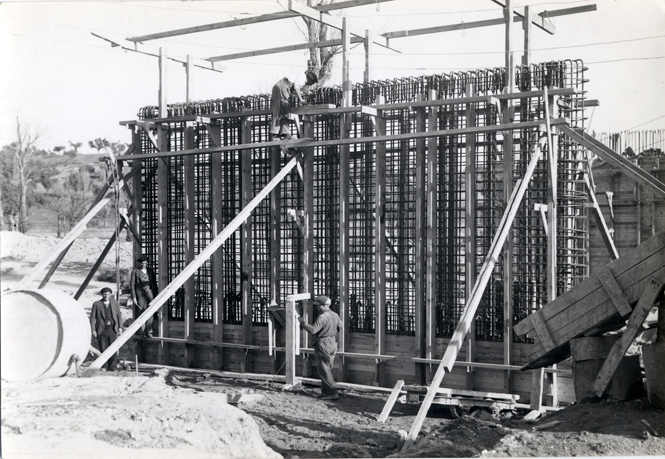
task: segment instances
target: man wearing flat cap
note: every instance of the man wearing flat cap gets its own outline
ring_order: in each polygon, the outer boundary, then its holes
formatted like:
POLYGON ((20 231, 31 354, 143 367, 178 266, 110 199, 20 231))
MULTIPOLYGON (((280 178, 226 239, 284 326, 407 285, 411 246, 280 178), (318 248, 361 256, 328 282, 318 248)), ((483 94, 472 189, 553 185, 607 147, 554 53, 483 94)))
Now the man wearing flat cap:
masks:
MULTIPOLYGON (((90 321, 93 338, 97 338, 100 352, 104 352, 117 338, 122 331, 122 319, 117 300, 113 297, 111 288, 105 287, 101 291, 102 298, 93 303, 90 316, 90 321)), ((113 372, 116 368, 118 363, 118 353, 116 352, 106 363, 108 370, 113 372)))
POLYGON ((323 400, 337 400, 339 396, 332 372, 334 364, 334 360, 337 349, 337 334, 341 329, 341 321, 338 315, 330 309, 331 301, 327 296, 318 296, 314 298, 313 303, 318 312, 318 316, 313 325, 307 324, 302 317, 298 317, 301 327, 316 337, 316 341, 314 347, 317 359, 317 364, 320 380, 321 378, 321 392, 323 400))

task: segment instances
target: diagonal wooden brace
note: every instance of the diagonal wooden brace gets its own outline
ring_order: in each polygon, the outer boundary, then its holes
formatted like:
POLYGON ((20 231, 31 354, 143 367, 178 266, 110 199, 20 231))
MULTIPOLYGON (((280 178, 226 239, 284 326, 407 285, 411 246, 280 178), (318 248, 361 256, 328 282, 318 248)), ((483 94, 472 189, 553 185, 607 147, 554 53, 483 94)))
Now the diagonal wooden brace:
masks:
POLYGON ((655 301, 661 293, 665 284, 662 281, 652 278, 639 300, 628 321, 626 329, 621 338, 616 341, 612 347, 601 368, 593 386, 593 391, 598 397, 602 397, 622 359, 628 349, 640 331, 642 325, 655 301))
POLYGON ((251 214, 251 213, 288 174, 295 166, 299 155, 295 155, 283 168, 239 213, 172 281, 154 298, 140 316, 83 372, 82 377, 91 377, 100 369, 102 365, 128 341, 154 313, 158 311, 169 298, 214 254, 251 214))

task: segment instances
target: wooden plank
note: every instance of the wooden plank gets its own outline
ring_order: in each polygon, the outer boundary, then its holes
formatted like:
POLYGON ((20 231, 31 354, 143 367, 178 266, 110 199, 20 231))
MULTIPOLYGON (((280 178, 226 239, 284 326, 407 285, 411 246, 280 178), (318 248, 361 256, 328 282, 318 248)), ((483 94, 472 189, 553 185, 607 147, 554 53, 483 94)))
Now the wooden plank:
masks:
POLYGON ((443 357, 422 404, 401 451, 405 453, 415 441, 437 390, 445 374, 446 369, 451 371, 464 338, 468 332, 477 308, 494 266, 497 260, 515 216, 534 171, 538 161, 542 155, 540 139, 526 171, 524 178, 515 191, 503 216, 483 266, 480 272, 473 294, 468 300, 457 327, 443 357))
POLYGON ((384 424, 401 392, 401 389, 404 384, 404 380, 398 380, 391 393, 381 413, 377 419, 377 421, 384 424))
MULTIPOLYGON (((170 264, 168 245, 168 237, 170 230, 168 216, 169 204, 168 200, 169 178, 169 167, 171 163, 171 158, 158 158, 157 163, 157 257, 156 263, 157 267, 156 277, 159 290, 163 290, 169 283, 169 277, 168 268, 170 264)), ((158 308, 157 313, 157 320, 158 336, 166 337, 168 333, 168 313, 165 308, 158 308)), ((160 124, 157 127, 157 136, 158 152, 164 152, 168 150, 168 126, 160 124)), ((162 81, 165 76, 165 59, 160 59, 160 102, 163 106, 164 113, 161 113, 162 108, 160 104, 160 115, 166 115, 166 102, 165 95, 166 89, 162 81)), ((168 363, 168 347, 160 342, 158 348, 158 364, 168 363)), ((153 330, 144 330, 148 333, 153 330)), ((160 56, 162 49, 160 47, 160 56)))
MULTIPOLYGON (((241 282, 240 290, 241 294, 242 322, 244 338, 244 344, 251 344, 251 330, 253 318, 252 309, 253 257, 252 216, 248 215, 240 227, 240 248, 241 282)), ((251 150, 242 150, 240 154, 241 167, 240 188, 240 201, 241 208, 245 208, 251 200, 253 185, 252 173, 253 163, 251 150)), ((246 143, 251 142, 252 125, 248 117, 241 119, 240 129, 241 141, 246 143)), ((248 372, 251 368, 251 356, 247 353, 242 372, 248 372)))
POLYGON ((556 344, 547 328, 547 326, 543 320, 539 310, 536 310, 532 315, 532 322, 534 325, 538 337, 546 350, 552 349, 556 347, 556 344))
MULTIPOLYGON (((427 146, 427 187, 426 258, 426 301, 425 314, 426 326, 424 355, 420 355, 426 358, 432 358, 436 351, 436 327, 437 293, 437 268, 438 254, 437 250, 438 216, 437 212, 438 194, 438 138, 429 138, 427 146)), ((428 131, 438 130, 438 107, 430 107, 428 122, 428 131)), ((429 95, 430 101, 437 97, 436 90, 431 89, 429 95)))
MULTIPOLYGON (((185 199, 185 263, 188 264, 194 260, 195 256, 196 210, 195 181, 195 164, 193 155, 184 157, 184 167, 183 171, 185 199)), ((196 314, 195 281, 194 275, 184 283, 184 306, 185 338, 192 341, 194 337, 195 316, 196 314)), ((189 149, 195 147, 194 142, 194 136, 195 134, 193 125, 187 124, 184 129, 184 147, 189 149)), ((194 348, 185 347, 185 361, 188 367, 194 366, 194 348)))
MULTIPOLYGON (((386 292, 387 281, 386 258, 387 234, 385 213, 386 197, 386 142, 380 142, 376 144, 375 165, 375 237, 375 245, 374 249, 375 259, 375 277, 376 317, 375 330, 385 329, 386 313, 385 306, 387 297, 386 292)), ((385 335, 377 335, 375 337, 374 350, 376 354, 385 354, 385 335)), ((375 134, 385 133, 386 121, 381 110, 375 121, 375 134)), ((385 97, 380 95, 376 103, 383 103, 385 97)))
MULTIPOLYGON (((522 26, 524 33, 522 65, 526 66, 530 66, 531 62, 531 47, 532 25, 532 21, 528 20, 529 21, 522 21, 522 26)), ((530 6, 525 4, 524 11, 524 16, 530 19, 531 13, 530 6)))
POLYGON ((115 243, 116 237, 123 229, 125 225, 125 221, 121 220, 118 225, 117 229, 112 235, 96 261, 88 273, 86 277, 79 288, 74 296, 74 300, 78 300, 87 287, 101 265, 105 259, 111 249, 115 243))
POLYGON ((591 211, 604 243, 610 255, 612 261, 619 258, 619 253, 616 247, 613 239, 603 215, 587 174, 584 175, 587 191, 592 202, 591 211))
MULTIPOLYGON (((465 168, 465 283, 465 296, 467 300, 472 296, 476 280, 476 218, 483 216, 477 215, 476 202, 476 159, 475 136, 471 134, 466 137, 465 168)), ((467 344, 466 360, 470 362, 476 360, 475 353, 475 320, 473 320, 470 327, 474 332, 467 334, 467 344)), ((467 127, 476 127, 476 121, 475 104, 467 104, 465 112, 467 127)), ((474 388, 474 367, 467 367, 467 373, 466 388, 470 390, 474 388)), ((467 97, 473 97, 475 93, 474 86, 468 83, 465 89, 467 97)))
MULTIPOLYGON (((503 318, 514 318, 513 311, 514 292, 513 288, 514 281, 513 274, 513 246, 511 234, 508 236, 504 245, 503 260, 503 318)), ((513 131, 505 131, 503 137, 503 202, 508 203, 513 192, 514 159, 513 146, 513 131)), ((509 365, 513 363, 513 341, 512 320, 503 320, 503 363, 509 365)), ((512 99, 500 100, 503 125, 513 123, 514 112, 512 99)), ((512 375, 509 370, 504 376, 504 389, 507 393, 512 391, 512 375)))
MULTIPOLYGON (((288 11, 278 11, 276 12, 247 18, 235 19, 233 20, 190 27, 146 35, 126 38, 129 41, 137 43, 164 38, 225 28, 238 27, 282 19, 297 18, 298 14, 288 11)), ((322 12, 326 12, 341 9, 369 4, 375 4, 393 0, 349 0, 346 1, 314 6, 313 9, 322 12)))
MULTIPOLYGON (((225 294, 224 287, 224 263, 223 248, 219 247, 211 257, 211 294, 213 329, 212 340, 216 342, 224 342, 224 331, 223 327, 224 315, 223 299, 225 294)), ((211 233, 212 237, 218 236, 223 227, 223 206, 224 200, 223 191, 222 162, 221 155, 211 155, 211 188, 212 192, 211 201, 211 233)), ((221 145, 221 125, 208 125, 210 136, 217 145, 221 145)), ((213 358, 216 368, 222 368, 224 364, 224 358, 222 350, 216 349, 213 358)))
MULTIPOLYGON (((489 133, 509 130, 528 129, 538 127, 540 122, 536 120, 517 123, 512 123, 508 125, 497 125, 479 126, 472 128, 463 128, 389 135, 365 137, 349 137, 337 139, 314 141, 306 139, 298 139, 286 141, 275 141, 258 143, 247 143, 215 147, 154 153, 148 154, 120 156, 118 160, 132 160, 190 155, 210 154, 227 151, 254 149, 260 146, 267 148, 274 146, 281 146, 285 148, 323 147, 334 146, 345 146, 369 143, 408 140, 414 139, 489 133)), ((562 126, 568 122, 564 119, 558 119, 551 122, 552 126, 562 126)))
POLYGON ((623 173, 637 182, 647 187, 661 198, 665 197, 665 184, 626 158, 618 154, 588 134, 584 133, 580 134, 568 127, 562 126, 562 132, 581 145, 587 148, 597 155, 603 160, 620 169, 623 173))
MULTIPOLYGON (((350 293, 349 262, 350 253, 349 248, 349 207, 351 202, 349 193, 350 177, 350 149, 347 145, 339 147, 339 260, 339 297, 341 317, 344 325, 340 338, 339 350, 343 352, 347 350, 349 346, 349 297, 350 293)), ((351 115, 344 114, 340 118, 340 140, 348 138, 351 120, 351 115)), ((347 369, 343 361, 341 379, 346 381, 346 373, 347 369)))
POLYGON ((108 191, 105 197, 98 202, 71 230, 56 246, 51 253, 43 259, 16 285, 15 290, 27 289, 31 283, 43 269, 56 259, 62 251, 68 248, 83 231, 87 228, 87 224, 113 197, 113 191, 108 191))
MULTIPOLYGON (((278 184, 270 194, 269 248, 270 274, 269 286, 270 304, 268 308, 270 312, 270 324, 278 323, 283 328, 287 327, 285 321, 282 315, 286 311, 282 310, 282 314, 272 309, 280 309, 279 304, 281 300, 281 232, 282 192, 281 184, 278 184)), ((280 169, 281 153, 279 147, 272 147, 270 150, 270 177, 273 178, 278 174, 280 169)), ((278 373, 281 367, 283 362, 280 356, 273 352, 271 373, 278 373)), ((278 335, 275 329, 269 330, 270 338, 274 340, 273 345, 277 346, 278 335)))
MULTIPOLYGON (((495 399, 515 401, 519 399, 519 395, 503 393, 478 391, 472 390, 458 389, 440 388, 435 392, 440 395, 459 396, 481 398, 491 398, 495 399)), ((409 385, 405 385, 401 388, 406 392, 417 393, 425 393, 429 390, 426 386, 409 385)))
MULTIPOLYGON (((426 152, 425 139, 419 139, 416 143, 415 198, 415 267, 414 271, 415 283, 414 287, 415 293, 415 339, 417 344, 419 357, 425 357, 427 326, 427 316, 425 296, 426 295, 425 260, 426 238, 425 240, 427 222, 426 217, 426 152)), ((416 130, 421 132, 426 129, 426 109, 420 107, 416 112, 416 130)), ((423 385, 426 381, 425 366, 417 366, 418 373, 417 377, 423 385)), ((418 100, 423 100, 423 95, 418 95, 418 100)))
POLYGON ((532 370, 532 380, 531 395, 530 408, 533 410, 542 411, 543 407, 542 398, 543 391, 544 371, 543 367, 538 369, 532 370))
POLYGON ((628 349, 641 330, 642 325, 653 305, 663 289, 664 283, 659 280, 652 279, 642 295, 628 321, 627 326, 621 338, 616 341, 604 362, 594 383, 593 391, 599 398, 603 395, 622 359, 628 349))
POLYGON ((627 297, 617 283, 609 268, 605 268, 598 275, 601 283, 607 292, 610 298, 616 307, 617 311, 623 316, 629 316, 633 311, 627 297))
MULTIPOLYGON (((303 168, 303 202, 304 218, 303 227, 304 231, 303 238, 303 251, 302 284, 306 292, 315 292, 314 273, 314 172, 314 148, 310 147, 305 149, 302 156, 303 168)), ((314 137, 314 124, 311 116, 303 117, 304 123, 304 133, 305 137, 314 137)), ((309 317, 313 317, 313 307, 311 301, 304 301, 303 306, 306 321, 309 317)), ((303 376, 310 377, 312 370, 312 364, 311 359, 307 358, 303 363, 304 367, 303 376)), ((305 333, 301 345, 308 348, 312 339, 310 333, 305 333)))
POLYGON ((276 177, 272 179, 236 217, 225 227, 223 231, 204 248, 195 259, 180 272, 176 278, 157 295, 142 314, 127 328, 109 348, 86 369, 82 376, 93 376, 105 362, 143 325, 150 315, 157 311, 184 283, 189 277, 193 275, 200 266, 204 264, 221 245, 235 232, 240 225, 283 178, 295 167, 298 157, 294 156, 285 166, 276 177))

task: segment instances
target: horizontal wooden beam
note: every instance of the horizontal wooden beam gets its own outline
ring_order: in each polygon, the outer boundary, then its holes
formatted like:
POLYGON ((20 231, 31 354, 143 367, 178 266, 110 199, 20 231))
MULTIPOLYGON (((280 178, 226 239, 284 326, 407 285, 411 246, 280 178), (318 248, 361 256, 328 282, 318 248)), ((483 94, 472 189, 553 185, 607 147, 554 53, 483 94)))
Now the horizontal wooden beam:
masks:
MULTIPOLYGON (((136 154, 119 156, 118 160, 128 161, 164 157, 172 157, 201 154, 216 153, 230 151, 264 148, 279 146, 286 148, 302 149, 313 147, 321 147, 347 145, 393 141, 474 134, 479 134, 523 129, 536 128, 545 122, 541 120, 526 122, 454 129, 368 137, 363 137, 314 141, 307 139, 300 139, 288 141, 273 141, 257 143, 232 145, 206 148, 163 152, 157 152, 149 154, 136 154)), ((551 126, 564 126, 568 123, 566 119, 560 118, 552 121, 551 126)))
POLYGON ((556 10, 548 11, 543 11, 537 15, 544 18, 550 18, 587 12, 597 11, 597 4, 591 4, 587 5, 556 10))
MULTIPOLYGON (((241 26, 252 24, 265 22, 282 19, 286 19, 298 17, 299 15, 290 11, 282 11, 248 18, 239 19, 179 29, 146 35, 126 38, 130 42, 143 42, 158 39, 188 34, 241 26)), ((354 0, 317 6, 312 8, 321 12, 325 12, 352 7, 380 3, 393 0, 354 0)))
MULTIPOLYGON (((288 7, 290 11, 302 16, 306 17, 312 20, 317 21, 341 31, 343 28, 342 19, 328 15, 323 14, 319 10, 309 7, 304 4, 297 2, 293 0, 289 0, 288 7)), ((369 37, 373 43, 386 48, 389 48, 388 39, 384 36, 371 33, 370 32, 369 37)), ((366 36, 366 31, 350 27, 347 21, 347 26, 349 33, 364 40, 366 36)))
MULTIPOLYGON (((518 365, 497 364, 477 362, 471 362, 464 360, 456 360, 456 365, 460 367, 468 367, 481 368, 493 370, 498 370, 521 371, 523 367, 518 365)), ((562 376, 572 376, 572 371, 558 368, 551 368, 545 368, 545 372, 552 373, 556 373, 562 376)), ((411 360, 418 363, 433 364, 439 364, 442 359, 411 358, 411 360)))
MULTIPOLYGON (((500 101, 536 97, 542 97, 544 93, 541 89, 530 91, 483 96, 466 97, 449 99, 439 99, 409 102, 391 103, 375 105, 362 105, 347 107, 337 107, 332 104, 321 104, 292 107, 291 112, 300 115, 324 115, 367 111, 367 108, 379 110, 397 110, 406 108, 413 109, 418 108, 483 102, 488 103, 496 103, 496 100, 500 101)), ((207 119, 214 120, 225 118, 263 116, 272 114, 271 110, 252 110, 244 109, 236 112, 210 113, 203 117, 199 115, 188 115, 175 117, 155 118, 144 120, 134 120, 120 121, 119 124, 129 128, 146 123, 149 128, 154 129, 159 123, 171 123, 192 121, 207 122, 207 119)), ((564 96, 577 95, 578 91, 573 88, 556 88, 548 91, 549 95, 564 96)))
MULTIPOLYGON (((214 62, 239 59, 264 55, 276 54, 286 52, 317 48, 338 46, 342 45, 342 39, 333 39, 330 40, 302 43, 258 50, 210 57, 205 59, 207 61, 214 62)), ((365 41, 357 37, 351 37, 351 43, 359 43, 365 41)))

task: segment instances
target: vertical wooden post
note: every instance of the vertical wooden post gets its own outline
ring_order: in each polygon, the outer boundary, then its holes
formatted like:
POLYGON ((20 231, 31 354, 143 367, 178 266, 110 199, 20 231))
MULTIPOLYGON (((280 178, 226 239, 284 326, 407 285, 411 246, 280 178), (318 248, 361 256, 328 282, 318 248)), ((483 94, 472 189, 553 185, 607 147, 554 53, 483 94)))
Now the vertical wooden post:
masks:
MULTIPOLYGON (((141 160, 132 160, 131 164, 133 176, 132 179, 133 206, 134 210, 132 217, 133 225, 138 235, 142 235, 142 196, 143 194, 141 169, 143 164, 141 160)), ((140 128, 134 125, 132 128, 132 144, 134 148, 132 154, 143 154, 142 145, 140 132, 140 128)), ((133 256, 132 267, 134 267, 135 260, 142 254, 142 250, 141 241, 133 237, 133 256)))
MULTIPOLYGON (((158 227, 157 277, 158 287, 160 291, 166 287, 169 283, 169 272, 168 274, 169 260, 168 240, 169 234, 168 209, 168 179, 170 158, 160 158, 158 161, 157 173, 158 227)), ((169 337, 168 326, 168 303, 165 307, 160 308, 157 315, 157 320, 158 336, 163 337, 169 337)), ((160 123, 158 126, 158 141, 160 146, 159 151, 166 151, 167 137, 167 127, 160 123)), ((168 363, 168 344, 160 341, 157 345, 159 349, 158 354, 158 363, 163 364, 168 363)))
POLYGON ((524 6, 524 20, 522 21, 522 25, 524 33, 524 47, 522 59, 522 66, 529 66, 531 62, 531 44, 532 22, 530 18, 531 13, 530 10, 530 6, 524 6))
MULTIPOLYGON (((557 297, 557 227, 558 163, 557 137, 552 131, 550 124, 550 119, 554 114, 554 98, 548 94, 548 88, 544 87, 544 93, 545 113, 548 138, 548 199, 547 203, 548 207, 547 218, 548 233, 547 256, 547 286, 547 297, 549 303, 557 297)), ((557 373, 548 373, 548 380, 550 388, 552 406, 558 406, 558 387, 557 373)))
MULTIPOLYGON (((503 363, 509 366, 512 362, 513 342, 513 316, 514 296, 513 273, 513 249, 512 230, 511 229, 505 242, 503 256, 503 339, 504 343, 503 352, 503 363)), ((503 153, 504 159, 503 170, 503 202, 507 204, 513 191, 513 133, 510 129, 503 133, 503 153)), ((509 124, 513 122, 514 116, 512 100, 501 101, 502 123, 509 124)), ((512 393, 512 374, 510 370, 506 370, 504 374, 504 392, 512 393)), ((512 83, 507 79, 504 92, 508 93, 512 92, 512 83)), ((511 65, 510 59, 506 56, 506 64, 511 65)))
MULTIPOLYGON (((131 218, 135 229, 138 235, 143 237, 142 222, 142 201, 143 191, 141 170, 144 163, 140 160, 132 160, 131 164, 133 176, 132 178, 133 206, 134 211, 131 218)), ((132 154, 143 154, 140 128, 134 124, 131 128, 132 136, 132 144, 134 148, 132 154)), ((135 236, 132 240, 133 250, 132 264, 131 269, 136 266, 136 259, 143 254, 143 249, 140 241, 135 236)), ((135 354, 140 361, 145 361, 144 348, 139 340, 133 340, 135 347, 135 354)), ((132 309, 132 317, 136 320, 134 306, 132 309)))
MULTIPOLYGON (((342 145, 340 149, 339 171, 340 201, 340 227, 339 231, 340 243, 339 272, 340 280, 340 310, 343 323, 343 331, 340 337, 340 351, 345 352, 349 345, 349 323, 348 319, 350 287, 349 282, 349 212, 350 198, 349 194, 350 176, 350 149, 348 145, 342 145)), ((342 107, 349 107, 351 103, 351 93, 349 77, 349 67, 348 56, 350 49, 350 33, 344 16, 342 32, 342 107)), ((345 113, 340 115, 340 139, 348 138, 350 133, 351 114, 345 113)), ((347 380, 348 364, 343 358, 340 377, 342 381, 347 380)))
POLYGON ((192 60, 190 55, 187 55, 186 60, 185 68, 186 78, 186 103, 188 104, 190 101, 190 94, 191 76, 192 64, 192 60))
POLYGON ((342 60, 343 64, 342 75, 343 80, 342 87, 342 107, 350 107, 352 102, 351 84, 349 77, 349 64, 350 40, 350 33, 347 26, 347 20, 345 16, 342 19, 343 24, 342 33, 342 60))
MULTIPOLYGON (((224 313, 223 308, 224 286, 223 261, 224 263, 223 248, 218 248, 211 257, 212 283, 211 294, 212 298, 213 338, 214 342, 223 342, 224 335, 223 331, 224 313)), ((222 180, 222 154, 211 154, 211 177, 212 205, 211 212, 212 236, 215 237, 220 233, 224 226, 223 215, 223 206, 226 197, 222 194, 223 187, 222 180)), ((223 367, 223 348, 215 347, 211 349, 215 354, 213 360, 215 367, 220 371, 223 367)), ((219 124, 209 126, 213 133, 212 137, 221 141, 221 128, 219 124)))
MULTIPOLYGON (((438 229, 437 208, 438 198, 437 194, 438 160, 437 137, 430 137, 427 142, 427 176, 426 193, 427 197, 426 248, 426 298, 425 317, 426 325, 424 358, 432 359, 436 353, 436 309, 437 287, 437 237, 438 229)), ((438 107, 430 107, 428 123, 428 131, 434 131, 438 130, 438 107)), ((429 101, 437 99, 436 90, 430 90, 429 101)), ((425 383, 431 376, 425 375, 425 383)))
MULTIPOLYGON (((253 282, 252 273, 253 264, 252 261, 252 216, 250 215, 241 226, 241 288, 243 344, 252 344, 252 291, 251 287, 253 282)), ((245 208, 252 198, 253 185, 252 180, 252 149, 241 150, 241 207, 245 208)), ((241 143, 251 143, 251 125, 248 117, 243 117, 241 121, 241 143)), ((241 367, 241 372, 250 372, 251 368, 250 353, 246 352, 245 358, 242 362, 241 367)))
POLYGON ((510 5, 511 0, 506 0, 506 5, 503 11, 506 26, 505 31, 505 55, 506 77, 506 85, 507 91, 505 92, 511 93, 513 92, 514 80, 513 55, 512 46, 512 38, 511 38, 513 26, 513 22, 512 18, 513 14, 513 10, 510 5))
MULTIPOLYGON (((303 275, 303 286, 305 291, 314 293, 314 226, 313 222, 314 216, 314 147, 309 147, 304 149, 302 158, 303 164, 303 176, 304 200, 303 205, 304 215, 303 228, 304 232, 303 237, 303 254, 304 258, 303 275)), ((309 138, 314 138, 314 127, 311 115, 303 117, 304 127, 304 137, 309 138)), ((311 361, 309 354, 305 354, 303 365, 303 375, 307 377, 311 376, 311 361)), ((310 312, 313 311, 311 299, 303 301, 303 309, 307 311, 306 318, 309 317, 310 312)), ((310 347, 310 337, 308 333, 304 333, 303 346, 310 347)))
MULTIPOLYGON (((195 234, 196 228, 195 203, 195 188, 194 183, 195 177, 194 170, 195 164, 193 155, 186 155, 184 158, 184 180, 185 202, 185 264, 188 265, 195 259, 195 234)), ((195 288, 195 276, 191 276, 184 284, 184 304, 185 340, 194 340, 195 317, 196 311, 195 288)), ((184 135, 184 144, 186 149, 194 149, 194 128, 190 123, 186 123, 184 135)), ((194 354, 195 350, 194 346, 185 344, 185 362, 187 367, 194 367, 194 354)))
MULTIPOLYGON (((157 177, 158 211, 158 252, 157 256, 158 276, 158 286, 160 290, 164 289, 169 283, 168 268, 169 264, 168 237, 169 232, 168 213, 168 178, 170 162, 169 158, 158 159, 157 177)), ((158 109, 160 118, 166 118, 168 113, 166 94, 166 66, 167 60, 165 48, 160 48, 159 55, 159 105, 158 109)), ((163 337, 168 337, 168 307, 159 309, 157 320, 158 336, 163 337)), ((157 126, 157 139, 160 152, 169 151, 168 138, 168 126, 160 122, 157 126)), ((168 363, 168 344, 161 341, 158 345, 158 360, 160 364, 168 363)))
POLYGON ((365 70, 363 75, 363 79, 364 83, 368 83, 371 79, 371 68, 372 54, 374 46, 373 42, 370 37, 370 31, 366 29, 365 34, 364 46, 365 50, 365 70))
POLYGON ((158 110, 160 118, 167 118, 167 72, 166 66, 167 62, 167 54, 165 48, 160 47, 159 52, 159 57, 158 61, 159 69, 159 78, 158 101, 158 110))
MULTIPOLYGON (((343 331, 340 337, 339 350, 343 352, 347 350, 349 345, 349 285, 349 207, 350 203, 349 188, 350 183, 349 176, 350 153, 348 145, 340 145, 339 173, 339 194, 340 198, 339 217, 339 243, 340 247, 339 262, 339 279, 340 285, 339 290, 340 316, 343 322, 343 331)), ((344 139, 349 137, 349 127, 351 114, 343 114, 340 115, 340 138, 344 139)), ((342 371, 340 377, 342 381, 347 379, 347 362, 343 360, 342 365, 342 371)))
POLYGON ((286 337, 285 350, 286 385, 294 385, 298 383, 298 379, 296 376, 296 355, 295 351, 296 345, 296 334, 299 333, 299 323, 296 318, 295 301, 291 296, 288 296, 286 300, 286 312, 285 316, 286 322, 286 337))
MULTIPOLYGON (((374 350, 377 355, 385 354, 385 335, 387 311, 386 306, 387 302, 386 283, 386 248, 387 244, 385 215, 386 195, 386 142, 377 142, 375 146, 376 152, 376 164, 375 177, 376 181, 375 202, 375 274, 376 278, 375 289, 375 341, 374 350)), ((386 135, 386 121, 383 115, 383 111, 379 111, 376 118, 375 131, 376 135, 386 135)), ((375 382, 380 385, 384 383, 385 362, 376 361, 376 367, 375 382)), ((380 105, 385 103, 384 95, 377 95, 376 103, 380 105)))
MULTIPOLYGON (((425 262, 427 221, 426 216, 426 183, 427 161, 426 142, 425 138, 416 140, 415 200, 415 332, 415 342, 419 357, 424 357, 427 344, 427 326, 426 293, 425 262)), ((416 132, 422 132, 426 131, 426 107, 416 109, 416 132)), ((417 365, 417 377, 422 385, 426 383, 426 365, 417 365)), ((424 95, 418 95, 418 101, 424 100, 424 95)))
MULTIPOLYGON (((465 272, 466 296, 467 302, 472 295, 476 279, 476 219, 477 215, 476 198, 476 140, 474 134, 466 134, 465 181, 465 272)), ((474 317, 466 341, 467 346, 466 353, 466 361, 471 362, 475 361, 476 341, 475 336, 476 322, 474 317)), ((468 103, 465 114, 467 127, 476 127, 475 104, 468 103)), ((466 387, 469 391, 474 389, 475 367, 466 367, 466 387)), ((466 84, 466 97, 472 97, 476 94, 473 84, 466 84)))
MULTIPOLYGON (((278 306, 281 294, 280 286, 281 278, 281 184, 278 184, 273 190, 270 195, 270 238, 269 243, 270 251, 269 255, 270 263, 270 306, 278 306)), ((270 153, 270 175, 272 179, 278 174, 281 168, 280 163, 280 159, 281 153, 279 147, 272 147, 270 153)), ((273 353, 272 360, 272 373, 274 374, 280 371, 282 355, 279 353, 273 353)), ((276 332, 275 340, 279 336, 276 332)), ((275 341, 276 346, 280 344, 275 341)))

